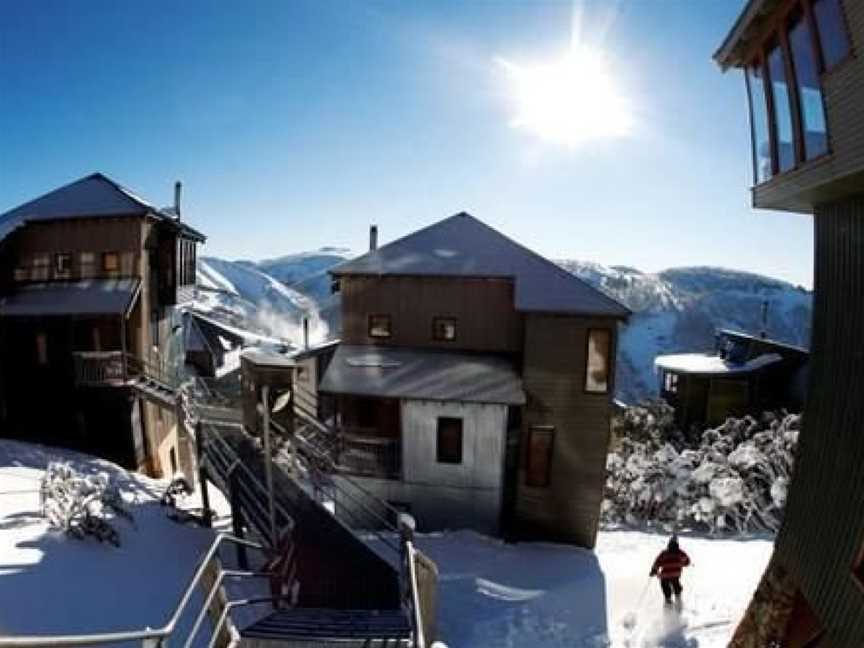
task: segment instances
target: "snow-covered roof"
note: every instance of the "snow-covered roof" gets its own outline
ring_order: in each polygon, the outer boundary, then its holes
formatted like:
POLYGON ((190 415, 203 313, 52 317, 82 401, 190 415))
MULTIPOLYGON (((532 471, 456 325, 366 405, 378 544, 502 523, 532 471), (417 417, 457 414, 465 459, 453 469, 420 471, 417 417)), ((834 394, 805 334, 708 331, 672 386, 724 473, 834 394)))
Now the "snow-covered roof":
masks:
POLYGON ((332 275, 408 275, 457 277, 510 278, 515 282, 515 308, 521 311, 567 313, 625 318, 630 315, 629 309, 547 259, 517 243, 465 212, 450 217, 331 269, 332 275))
POLYGON ((181 221, 177 221, 171 214, 155 206, 101 173, 95 173, 56 189, 6 212, 0 215, 0 240, 28 222, 44 220, 56 220, 87 217, 107 217, 151 215, 173 226, 184 234, 201 241, 206 240, 202 234, 181 221))
POLYGON ((522 405, 526 402, 521 380, 511 362, 498 356, 422 349, 347 345, 340 345, 320 382, 319 391, 327 393, 350 394, 380 397, 522 405))
POLYGON ((11 317, 57 316, 74 314, 103 315, 118 315, 127 313, 137 298, 140 282, 136 277, 126 279, 92 279, 73 282, 59 282, 28 284, 17 289, 11 294, 0 298, 0 315, 11 317))
POLYGON ((727 375, 748 373, 758 370, 782 360, 782 356, 775 353, 763 354, 743 363, 732 363, 716 355, 689 353, 658 356, 655 360, 655 366, 662 369, 694 374, 715 375, 723 374, 727 375))

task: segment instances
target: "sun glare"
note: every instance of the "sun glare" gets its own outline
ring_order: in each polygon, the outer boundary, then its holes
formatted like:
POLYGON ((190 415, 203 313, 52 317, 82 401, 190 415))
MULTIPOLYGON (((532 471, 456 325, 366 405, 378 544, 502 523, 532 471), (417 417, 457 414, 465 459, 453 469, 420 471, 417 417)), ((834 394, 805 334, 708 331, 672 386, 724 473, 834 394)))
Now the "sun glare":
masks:
POLYGON ((547 141, 573 148, 591 139, 627 136, 632 131, 633 123, 629 102, 619 91, 609 71, 603 51, 578 45, 559 60, 532 65, 525 65, 499 59, 511 82, 516 110, 511 126, 527 131, 547 141))

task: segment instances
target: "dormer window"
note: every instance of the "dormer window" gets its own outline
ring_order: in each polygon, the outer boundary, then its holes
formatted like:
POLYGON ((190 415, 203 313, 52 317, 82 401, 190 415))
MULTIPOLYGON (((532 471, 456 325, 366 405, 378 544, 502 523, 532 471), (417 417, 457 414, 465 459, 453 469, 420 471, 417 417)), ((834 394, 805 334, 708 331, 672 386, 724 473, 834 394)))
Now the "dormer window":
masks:
POLYGON ((433 340, 438 341, 454 341, 456 338, 456 319, 451 317, 435 317, 433 320, 433 340))
POLYGON ((392 333, 391 326, 391 317, 388 315, 379 314, 369 315, 368 328, 369 337, 376 338, 390 338, 392 333))

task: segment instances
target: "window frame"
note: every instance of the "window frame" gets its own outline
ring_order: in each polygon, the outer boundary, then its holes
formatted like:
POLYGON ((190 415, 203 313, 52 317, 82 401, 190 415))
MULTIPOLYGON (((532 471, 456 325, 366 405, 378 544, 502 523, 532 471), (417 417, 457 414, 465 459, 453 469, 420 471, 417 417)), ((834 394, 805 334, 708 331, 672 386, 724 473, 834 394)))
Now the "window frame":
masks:
POLYGON ((614 355, 613 350, 614 341, 613 343, 612 327, 593 326, 588 328, 585 335, 584 362, 584 372, 582 388, 584 394, 596 396, 597 395, 607 395, 611 393, 613 386, 613 373, 612 360, 614 355), (606 362, 605 390, 596 390, 588 388, 589 371, 589 358, 591 335, 593 331, 604 331, 608 336, 608 344, 606 362))
POLYGON ((464 418, 452 416, 438 416, 436 419, 436 463, 450 465, 462 465, 464 461, 464 418), (458 422, 458 460, 453 460, 446 458, 442 458, 442 445, 441 441, 442 431, 442 421, 453 422, 458 422))
POLYGON ((548 488, 551 483, 551 474, 554 455, 556 428, 552 425, 533 425, 529 427, 528 434, 526 441, 526 447, 524 471, 524 485, 531 488, 548 488), (544 479, 539 480, 533 480, 532 459, 532 437, 536 433, 548 434, 549 442, 546 451, 544 479))
POLYGON ((103 273, 119 273, 121 266, 120 254, 119 251, 110 250, 108 251, 103 251, 101 255, 101 268, 103 273), (112 268, 108 268, 108 259, 112 257, 116 259, 116 267, 112 268))
POLYGON ((433 341, 446 342, 456 342, 458 335, 458 318, 447 316, 434 316, 432 322, 432 337, 433 341), (449 338, 444 336, 438 335, 438 330, 437 326, 439 322, 452 322, 453 326, 453 337, 449 338))
POLYGON ((383 313, 374 313, 368 315, 367 322, 367 336, 374 339, 388 339, 392 338, 393 332, 391 315, 383 313), (376 318, 382 318, 386 319, 387 324, 386 328, 387 330, 386 334, 373 334, 373 320, 376 318))

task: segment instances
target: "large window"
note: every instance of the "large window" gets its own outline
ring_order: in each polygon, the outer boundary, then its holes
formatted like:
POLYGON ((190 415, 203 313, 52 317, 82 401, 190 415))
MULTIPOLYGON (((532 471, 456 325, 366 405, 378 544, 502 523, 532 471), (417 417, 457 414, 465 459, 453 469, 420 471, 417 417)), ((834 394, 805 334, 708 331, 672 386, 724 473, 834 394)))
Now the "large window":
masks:
POLYGON ((797 84, 803 141, 803 156, 805 160, 814 158, 826 153, 828 149, 827 132, 822 94, 816 56, 809 24, 804 14, 800 12, 791 19, 788 34, 788 40, 797 84))
POLYGON ((849 40, 840 5, 839 0, 813 0, 812 9, 816 24, 821 45, 823 60, 826 71, 830 70, 838 63, 845 59, 850 51, 849 40))
POLYGON ((796 158, 794 144, 790 93, 786 75, 786 70, 782 47, 777 43, 769 50, 767 58, 772 92, 777 156, 777 170, 781 173, 794 168, 796 158))
POLYGON ((550 481, 551 465, 555 431, 553 427, 547 426, 534 426, 529 431, 526 466, 525 482, 527 486, 536 487, 547 487, 550 481))
POLYGON ((589 329, 588 334, 586 360, 585 383, 584 387, 586 392, 593 393, 607 393, 609 389, 609 383, 611 339, 611 331, 607 329, 589 329))
POLYGON ((772 175, 772 159, 764 75, 762 63, 760 62, 747 68, 747 84, 750 101, 753 145, 754 175, 757 184, 768 180, 772 175))
POLYGON ((437 444, 436 459, 438 463, 458 464, 462 464, 463 434, 463 420, 460 418, 448 417, 439 417, 437 420, 437 444))

